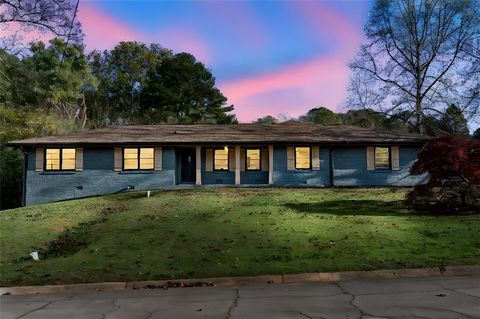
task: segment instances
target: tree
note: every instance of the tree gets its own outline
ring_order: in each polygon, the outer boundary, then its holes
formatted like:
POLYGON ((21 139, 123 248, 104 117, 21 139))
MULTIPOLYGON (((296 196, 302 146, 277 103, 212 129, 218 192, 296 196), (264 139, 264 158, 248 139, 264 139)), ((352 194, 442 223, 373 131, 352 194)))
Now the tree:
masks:
POLYGON ((473 136, 474 139, 479 139, 480 141, 480 128, 478 128, 474 131, 473 136))
POLYGON ((415 187, 414 191, 409 196, 410 201, 417 205, 442 211, 456 210, 473 208, 479 204, 480 194, 480 141, 463 137, 445 136, 429 141, 418 154, 418 159, 412 166, 410 171, 412 175, 419 175, 428 173, 426 183, 415 187))
POLYGON ((180 53, 165 59, 149 73, 145 86, 141 93, 141 105, 142 117, 137 120, 144 123, 172 122, 186 124, 204 122, 216 123, 220 118, 223 122, 230 117, 230 122, 234 121, 234 116, 226 113, 233 111, 233 105, 226 106, 227 99, 215 85, 215 79, 210 71, 201 63, 196 61, 195 57, 187 53, 180 53))
POLYGON ((451 104, 446 110, 439 122, 439 128, 445 132, 455 135, 469 136, 468 124, 463 114, 462 115, 461 109, 454 104, 451 104))
POLYGON ((49 113, 50 105, 59 115, 80 128, 85 128, 87 120, 87 104, 85 98, 85 91, 94 89, 96 85, 96 80, 92 75, 87 57, 84 53, 84 46, 77 44, 69 45, 65 51, 66 44, 62 39, 55 38, 50 41, 48 46, 42 42, 32 43, 30 49, 31 55, 23 59, 23 62, 30 71, 36 75, 36 83, 35 90, 37 98, 37 103, 40 107, 47 106, 46 113, 49 113))
POLYGON ((476 46, 475 42, 478 36, 480 22, 479 15, 480 6, 477 0, 450 1, 446 0, 400 0, 396 1, 384 0, 377 0, 371 12, 365 30, 367 43, 362 45, 357 56, 350 65, 353 72, 353 78, 349 86, 349 104, 353 107, 372 107, 388 115, 404 111, 409 113, 408 120, 412 119, 417 132, 424 133, 424 120, 427 115, 443 113, 443 105, 453 98, 466 107, 461 110, 469 118, 478 117, 478 107, 480 97, 477 90, 470 90, 478 85, 478 74, 464 71, 473 69, 479 62, 478 56, 471 54, 469 49, 476 46))
POLYGON ((327 108, 323 107, 318 107, 312 109, 308 111, 306 115, 300 117, 300 120, 306 122, 312 122, 316 124, 339 124, 341 121, 335 113, 327 108))
POLYGON ((337 115, 343 124, 368 128, 387 131, 408 131, 408 127, 405 123, 402 118, 403 115, 400 113, 387 116, 383 113, 376 112, 372 109, 361 109, 357 110, 350 110, 345 113, 341 113, 337 115))
POLYGON ((270 115, 268 115, 261 118, 259 118, 255 121, 253 123, 257 124, 270 125, 277 124, 278 122, 278 120, 274 117, 270 115))
MULTIPOLYGON (((148 45, 137 42, 121 42, 112 50, 101 53, 97 51, 92 52, 89 56, 90 62, 92 66, 93 73, 99 80, 97 95, 91 98, 96 98, 98 104, 92 111, 92 118, 106 120, 111 123, 123 119, 127 122, 131 121, 134 117, 139 115, 140 109, 140 94, 147 80, 147 74, 150 72, 167 57, 171 56, 171 51, 163 48, 157 44, 148 45)), ((102 126, 108 124, 100 122, 94 126, 102 126)))
POLYGON ((79 1, 63 0, 4 0, 0 2, 0 27, 7 30, 10 35, 0 39, 0 47, 14 53, 19 53, 26 44, 25 42, 34 40, 28 37, 32 32, 36 31, 42 34, 48 34, 60 38, 69 42, 80 43, 83 37, 80 24, 76 19, 79 1))

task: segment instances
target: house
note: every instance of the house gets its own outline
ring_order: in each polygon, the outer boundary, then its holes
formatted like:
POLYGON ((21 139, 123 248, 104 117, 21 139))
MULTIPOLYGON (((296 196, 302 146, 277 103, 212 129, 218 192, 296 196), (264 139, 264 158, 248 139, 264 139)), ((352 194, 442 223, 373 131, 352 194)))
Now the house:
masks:
POLYGON ((285 123, 273 125, 243 124, 233 125, 147 125, 116 126, 79 132, 67 135, 52 136, 13 141, 8 145, 20 148, 25 155, 24 203, 28 205, 95 195, 114 193, 129 189, 141 190, 176 187, 185 184, 197 185, 278 186, 410 186, 420 182, 421 177, 409 175, 409 169, 416 158, 416 154, 426 141, 425 136, 403 133, 382 132, 370 129, 340 125, 320 125, 300 123, 285 123))

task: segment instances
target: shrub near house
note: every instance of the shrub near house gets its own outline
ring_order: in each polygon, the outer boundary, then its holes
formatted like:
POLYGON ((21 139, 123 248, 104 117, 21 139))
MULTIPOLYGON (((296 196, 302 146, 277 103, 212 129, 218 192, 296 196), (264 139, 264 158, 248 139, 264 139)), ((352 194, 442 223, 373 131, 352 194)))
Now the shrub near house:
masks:
POLYGON ((408 196, 408 200, 415 208, 424 209, 428 209, 440 213, 445 212, 470 210, 475 209, 480 211, 480 140, 461 137, 445 136, 428 142, 418 155, 418 159, 411 168, 411 174, 416 175, 428 173, 430 178, 426 184, 418 185, 415 188, 408 196))

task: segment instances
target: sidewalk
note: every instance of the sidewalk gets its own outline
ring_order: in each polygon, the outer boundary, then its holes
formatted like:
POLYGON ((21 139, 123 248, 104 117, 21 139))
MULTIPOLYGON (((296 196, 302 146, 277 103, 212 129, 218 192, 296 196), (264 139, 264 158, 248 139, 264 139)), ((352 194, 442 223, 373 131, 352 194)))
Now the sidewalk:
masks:
POLYGON ((52 319, 61 318, 149 319, 162 318, 338 318, 360 319, 389 318, 480 318, 480 277, 476 275, 414 278, 349 280, 329 283, 319 282, 308 282, 277 284, 256 283, 251 285, 235 287, 200 287, 168 289, 135 289, 112 291, 75 293, 66 291, 61 293, 32 295, 5 295, 0 298, 0 315, 1 319, 26 318, 52 319))

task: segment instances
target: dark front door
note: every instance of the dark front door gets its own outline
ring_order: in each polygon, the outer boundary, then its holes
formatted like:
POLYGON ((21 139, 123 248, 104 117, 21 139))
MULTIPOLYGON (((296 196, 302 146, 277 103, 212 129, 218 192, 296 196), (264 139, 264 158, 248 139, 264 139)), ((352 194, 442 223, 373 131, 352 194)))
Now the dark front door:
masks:
POLYGON ((195 153, 195 149, 185 149, 180 151, 180 179, 182 183, 194 183, 195 181, 195 170, 196 166, 195 153))

